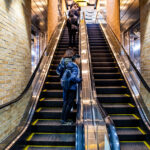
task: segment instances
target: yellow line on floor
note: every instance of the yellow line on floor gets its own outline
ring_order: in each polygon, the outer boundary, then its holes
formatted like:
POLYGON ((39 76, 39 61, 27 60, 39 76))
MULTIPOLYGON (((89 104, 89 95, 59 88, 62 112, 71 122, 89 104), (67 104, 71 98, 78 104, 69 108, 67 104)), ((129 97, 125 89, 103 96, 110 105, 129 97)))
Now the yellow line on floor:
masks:
POLYGON ((37 119, 31 124, 34 125, 38 122, 38 119, 37 119))
POLYGON ((150 146, 145 140, 144 143, 147 147, 149 150, 150 150, 150 146))
POLYGON ((61 148, 59 147, 66 148, 75 148, 75 146, 55 146, 41 145, 27 145, 24 149, 24 150, 28 150, 29 147, 33 147, 38 148, 38 147, 43 148, 41 147, 46 148, 56 147, 61 148))
POLYGON ((134 118, 136 118, 138 121, 140 118, 134 114, 132 114, 134 118))
POLYGON ((128 94, 124 94, 125 96, 130 97, 132 97, 128 94))
POLYGON ((45 98, 41 98, 40 101, 46 100, 45 99, 45 98))
POLYGON ((44 89, 43 92, 46 92, 47 90, 48 89, 44 89))
POLYGON ((140 132, 144 135, 147 134, 139 127, 137 127, 140 132))
POLYGON ((40 112, 40 111, 42 108, 41 107, 37 109, 36 112, 40 112))
POLYGON ((134 108, 135 106, 130 103, 127 104, 134 108))
POLYGON ((34 135, 34 133, 30 133, 32 134, 26 139, 26 141, 30 141, 31 139, 34 135))

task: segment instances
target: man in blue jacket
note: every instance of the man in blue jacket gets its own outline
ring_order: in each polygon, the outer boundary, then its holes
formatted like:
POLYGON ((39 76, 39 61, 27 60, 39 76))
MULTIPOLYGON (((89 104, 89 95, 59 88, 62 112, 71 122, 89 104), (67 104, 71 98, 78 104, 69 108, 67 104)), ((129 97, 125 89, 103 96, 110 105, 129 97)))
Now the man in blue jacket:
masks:
POLYGON ((74 55, 74 53, 72 49, 66 51, 64 56, 61 60, 59 65, 58 66, 56 70, 57 74, 62 78, 63 75, 66 69, 70 70, 71 74, 71 76, 69 78, 70 85, 68 89, 67 90, 64 86, 63 89, 63 101, 62 118, 62 124, 70 124, 67 119, 68 119, 68 115, 70 114, 70 111, 73 106, 74 100, 76 98, 77 84, 81 82, 81 78, 79 77, 80 73, 80 71, 78 65, 76 63, 76 59, 79 58, 79 55, 74 55))

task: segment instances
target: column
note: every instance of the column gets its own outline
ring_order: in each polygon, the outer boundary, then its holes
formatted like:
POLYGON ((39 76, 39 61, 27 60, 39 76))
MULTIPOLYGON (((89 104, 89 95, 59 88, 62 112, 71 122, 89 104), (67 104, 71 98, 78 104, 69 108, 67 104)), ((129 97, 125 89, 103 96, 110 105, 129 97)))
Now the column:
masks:
POLYGON ((108 23, 111 27, 113 31, 116 35, 119 40, 120 40, 120 0, 107 0, 107 16, 106 14, 107 18, 107 21, 108 23))

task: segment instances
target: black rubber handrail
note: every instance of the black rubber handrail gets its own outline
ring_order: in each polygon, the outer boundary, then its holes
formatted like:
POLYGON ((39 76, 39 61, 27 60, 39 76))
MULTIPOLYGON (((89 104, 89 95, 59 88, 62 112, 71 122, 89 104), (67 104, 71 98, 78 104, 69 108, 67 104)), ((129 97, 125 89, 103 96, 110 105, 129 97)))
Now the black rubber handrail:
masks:
MULTIPOLYGON (((51 38, 46 47, 43 53, 42 54, 42 55, 33 73, 31 76, 29 81, 26 87, 25 88, 18 97, 4 104, 0 105, 0 109, 2 109, 19 101, 20 99, 21 101, 21 99, 27 92, 32 84, 33 81, 38 70, 40 66, 45 53, 47 50, 49 46, 49 42, 50 43, 52 38, 51 38)), ((53 36, 55 32, 55 30, 52 35, 53 36)))
MULTIPOLYGON (((150 92, 150 88, 143 77, 140 72, 137 70, 136 66, 134 64, 130 58, 123 46, 120 42, 110 26, 108 23, 107 24, 109 27, 111 31, 115 37, 120 46, 120 45, 126 55, 131 65, 132 65, 133 68, 133 67, 137 75, 137 74, 143 85, 144 85, 145 88, 147 89, 148 92, 150 92)), ((101 14, 103 14, 103 12, 102 11, 100 11, 101 14)), ((106 22, 106 19, 104 18, 106 22)), ((104 17, 104 16, 103 16, 104 17)))

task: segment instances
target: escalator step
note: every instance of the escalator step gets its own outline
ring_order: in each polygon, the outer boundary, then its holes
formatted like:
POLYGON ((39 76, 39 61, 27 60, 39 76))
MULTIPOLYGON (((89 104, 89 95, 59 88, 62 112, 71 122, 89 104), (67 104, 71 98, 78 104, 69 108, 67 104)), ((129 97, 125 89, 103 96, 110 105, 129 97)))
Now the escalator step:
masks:
POLYGON ((50 145, 46 146, 46 145, 41 147, 40 145, 35 145, 37 146, 32 145, 28 145, 30 146, 27 146, 23 149, 26 150, 75 150, 75 147, 73 146, 64 146, 66 147, 62 146, 48 146, 50 145))
POLYGON ((35 132, 37 133, 31 133, 31 134, 27 139, 26 141, 27 145, 57 145, 70 146, 75 145, 75 133, 41 133, 35 132))
POLYGON ((149 150, 150 149, 150 145, 145 141, 122 141, 120 142, 121 150, 149 150))

